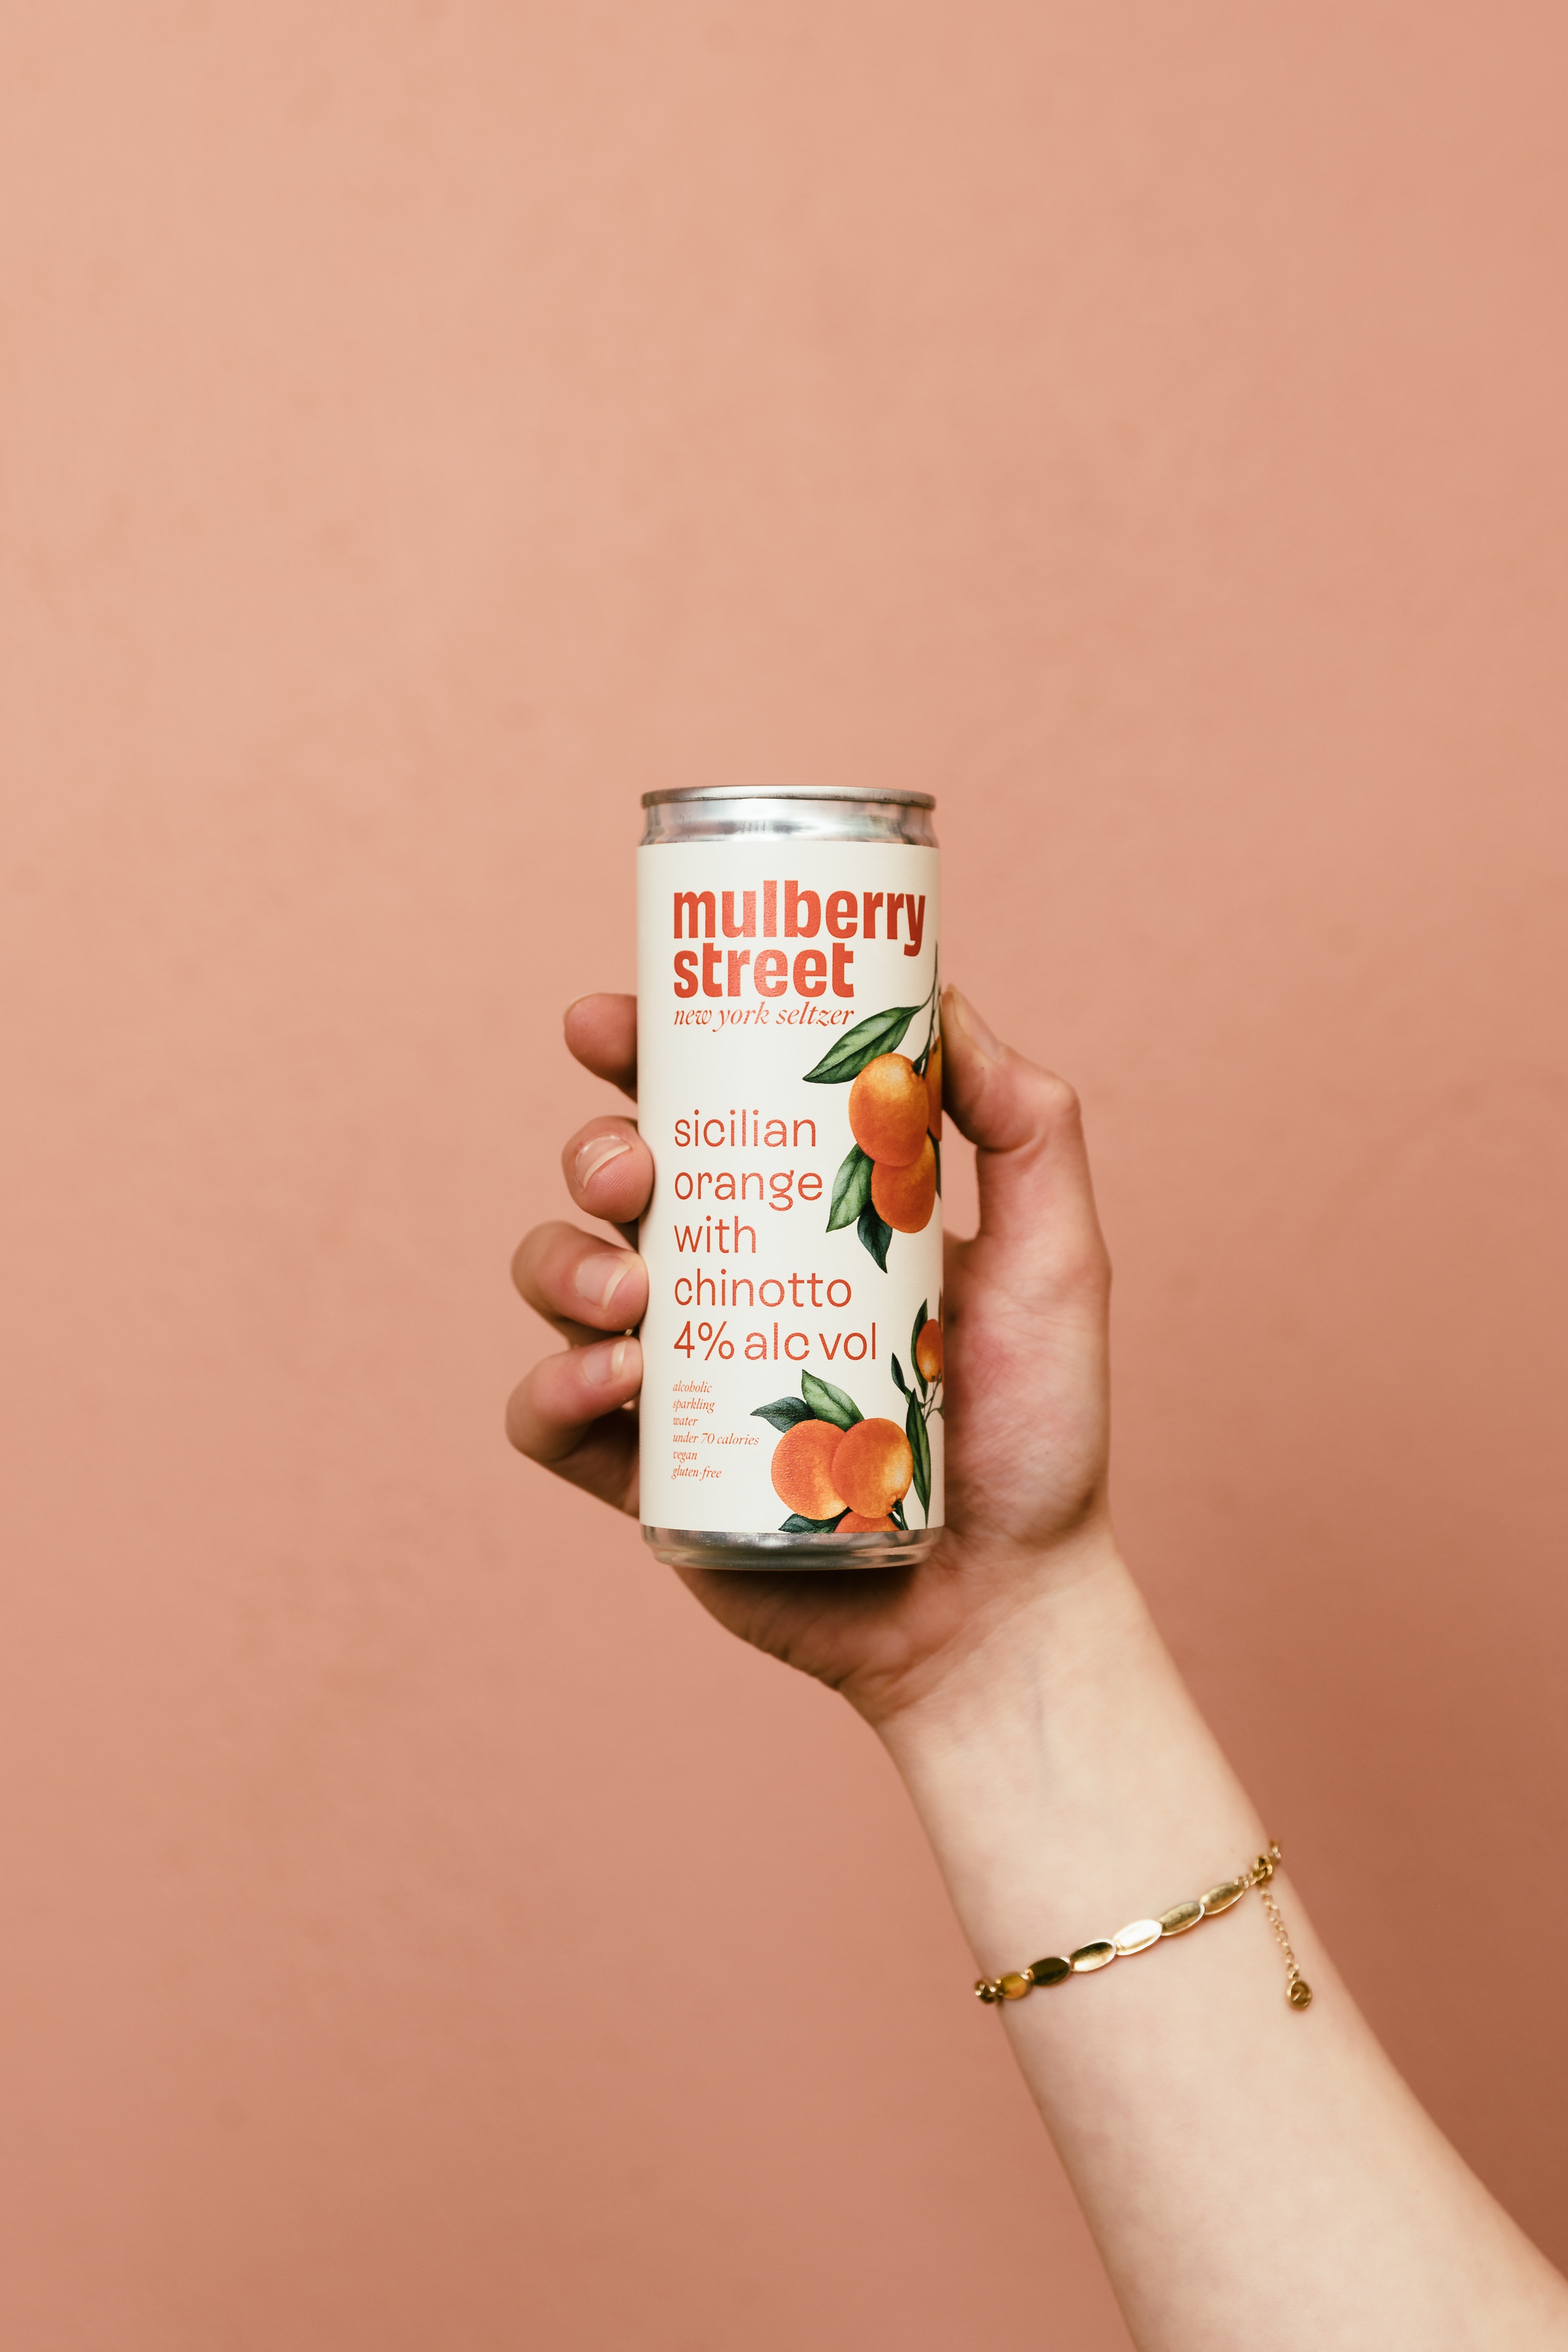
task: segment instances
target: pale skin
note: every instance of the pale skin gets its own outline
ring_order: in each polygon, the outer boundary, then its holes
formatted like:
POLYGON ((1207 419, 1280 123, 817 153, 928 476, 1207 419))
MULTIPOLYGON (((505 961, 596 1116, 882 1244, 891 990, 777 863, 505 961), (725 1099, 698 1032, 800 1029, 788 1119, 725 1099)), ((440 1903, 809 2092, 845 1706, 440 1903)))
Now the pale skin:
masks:
MULTIPOLYGON (((1108 1257, 1099 1227, 1078 1106, 1068 1086, 999 1042, 953 990, 943 996, 944 1107, 977 1150, 981 1229, 946 1244, 948 1527, 936 1555, 913 1572, 681 1572, 696 1595, 731 1632, 841 1691, 887 1747, 923 1823, 981 1970, 989 1978, 1100 1937, 1239 1871, 1267 1845, 1266 1828, 1186 1691, 1118 1551, 1108 1506, 1108 1257)), ((1285 1871, 1273 1884, 1314 2001, 1302 2012, 1286 2005, 1284 1964, 1256 1893, 1195 1933, 986 2014, 1010 2042, 1084 2209, 1142 2352, 1547 2352, 1568 2346, 1568 2286, 1490 2196, 1426 2115, 1354 2009, 1285 1871)), ((510 1401, 508 1432, 521 1453, 636 1517, 636 1414, 647 1279, 630 1240, 651 1186, 652 1160, 631 1119, 594 1118, 565 1147, 566 1184, 577 1210, 620 1229, 620 1243, 559 1222, 530 1233, 513 1264, 518 1288, 568 1344, 533 1367, 510 1401)), ((600 994, 578 1001, 566 1014, 567 1045, 584 1066, 635 1096, 635 999, 600 994)))

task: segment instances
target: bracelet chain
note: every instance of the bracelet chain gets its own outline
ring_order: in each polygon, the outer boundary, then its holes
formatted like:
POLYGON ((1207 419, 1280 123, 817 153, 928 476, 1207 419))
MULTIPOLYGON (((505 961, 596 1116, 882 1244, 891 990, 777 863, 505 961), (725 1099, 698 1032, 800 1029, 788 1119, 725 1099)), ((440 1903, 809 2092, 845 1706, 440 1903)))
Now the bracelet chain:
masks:
POLYGON ((1049 1956, 1022 1970, 975 1981, 974 1993, 986 2005, 1022 1999, 1032 1990, 1063 1982, 1069 1976, 1094 1972, 1120 1958, 1129 1957, 1189 1930, 1236 1904, 1247 1890, 1256 1888, 1287 1965, 1287 2000, 1292 2010, 1306 2010, 1313 1993, 1300 1970, 1279 1908, 1269 1886, 1282 1855, 1278 1841, 1271 1840, 1267 1849, 1243 1873, 1207 1890, 1204 1895, 1175 1905, 1157 1917, 1135 1921, 1111 1937, 1090 1942, 1068 1956, 1049 1956))

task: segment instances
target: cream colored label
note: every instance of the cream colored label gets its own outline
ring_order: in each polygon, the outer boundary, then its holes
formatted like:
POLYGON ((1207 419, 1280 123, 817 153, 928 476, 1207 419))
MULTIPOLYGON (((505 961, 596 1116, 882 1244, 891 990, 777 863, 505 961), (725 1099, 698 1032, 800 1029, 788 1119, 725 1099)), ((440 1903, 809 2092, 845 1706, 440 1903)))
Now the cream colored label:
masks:
POLYGON ((641 1427, 641 1518, 652 1527, 765 1533, 869 1520, 917 1528, 942 1521, 941 1124, 928 1058, 936 1041, 939 854, 918 846, 764 839, 655 845, 639 850, 638 1119, 656 1162, 655 1188, 639 1235, 649 1275, 641 1427))

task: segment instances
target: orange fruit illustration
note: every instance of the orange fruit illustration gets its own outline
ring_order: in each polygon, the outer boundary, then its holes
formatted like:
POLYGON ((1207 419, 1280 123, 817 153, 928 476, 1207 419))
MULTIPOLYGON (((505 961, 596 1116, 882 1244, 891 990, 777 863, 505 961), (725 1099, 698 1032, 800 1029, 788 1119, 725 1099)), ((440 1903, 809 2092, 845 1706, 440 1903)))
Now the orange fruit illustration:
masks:
POLYGON ((846 1433, 834 1423, 812 1418, 799 1423, 784 1433, 774 1449, 770 1466, 774 1491, 793 1514, 811 1519, 832 1518, 844 1510, 847 1497, 838 1491, 831 1469, 846 1433))
POLYGON ((867 1517, 852 1511, 846 1514, 838 1525, 837 1533, 882 1532, 896 1532, 895 1523, 890 1517, 867 1517))
POLYGON ((870 1189, 872 1206, 886 1223, 896 1231, 911 1234, 921 1231, 930 1220, 936 1197, 935 1146, 922 1129, 922 1148, 911 1164, 900 1166, 879 1161, 873 1169, 870 1189))
POLYGON ((940 1139, 942 1132, 942 1045, 940 1031, 933 1041, 928 1061, 925 1080, 928 1097, 927 1125, 931 1135, 940 1139))
POLYGON ((875 1418, 860 1421, 846 1433, 833 1460, 832 1479, 857 1517, 867 1521, 884 1519, 893 1503, 906 1494, 913 1476, 913 1455, 903 1430, 891 1421, 875 1418))
POLYGON ((854 1080, 848 1098, 848 1119, 855 1140, 872 1160, 894 1167, 906 1167, 918 1161, 924 1145, 929 1110, 929 1097, 924 1077, 917 1076, 909 1058, 900 1054, 885 1054, 871 1060, 854 1080))
POLYGON ((918 1336, 914 1351, 917 1369, 927 1381, 934 1381, 942 1377, 944 1358, 943 1337, 940 1325, 935 1320, 926 1320, 918 1336))

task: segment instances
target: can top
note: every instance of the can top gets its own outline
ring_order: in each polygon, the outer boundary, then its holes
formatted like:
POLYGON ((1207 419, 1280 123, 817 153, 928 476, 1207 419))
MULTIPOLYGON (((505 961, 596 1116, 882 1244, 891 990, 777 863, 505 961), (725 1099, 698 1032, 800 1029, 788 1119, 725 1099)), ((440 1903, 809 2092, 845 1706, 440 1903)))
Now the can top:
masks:
POLYGON ((910 790, 885 787, 746 784, 685 787, 648 792, 640 796, 643 808, 668 803, 747 799, 818 802, 880 803, 929 810, 936 805, 934 795, 910 790))
POLYGON ((889 787, 765 786, 698 786, 651 792, 643 796, 644 825, 642 846, 797 840, 838 841, 886 845, 936 846, 931 818, 935 802, 931 794, 889 787))

